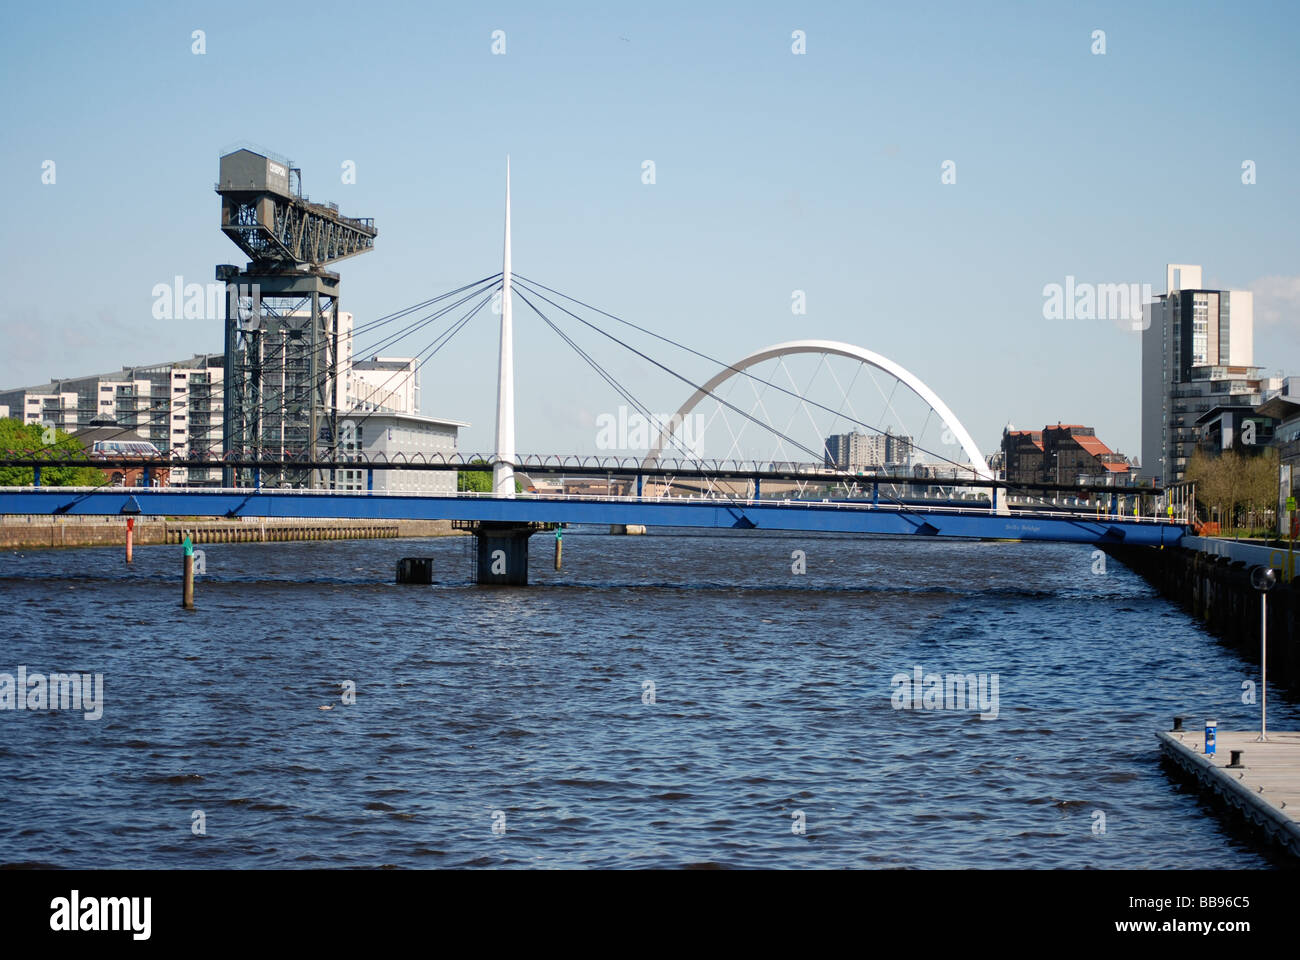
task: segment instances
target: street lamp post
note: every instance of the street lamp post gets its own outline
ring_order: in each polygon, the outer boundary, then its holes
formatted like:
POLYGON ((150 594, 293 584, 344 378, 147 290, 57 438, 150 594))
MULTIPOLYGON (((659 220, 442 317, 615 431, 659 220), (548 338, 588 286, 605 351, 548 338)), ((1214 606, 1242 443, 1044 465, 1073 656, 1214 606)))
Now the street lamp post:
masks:
POLYGON ((1261 687, 1260 696, 1261 710, 1259 742, 1267 742, 1266 729, 1267 675, 1266 655, 1267 605, 1266 599, 1268 591, 1276 584, 1276 575, 1271 567, 1254 567, 1251 572, 1251 585, 1260 592, 1261 600, 1261 687))

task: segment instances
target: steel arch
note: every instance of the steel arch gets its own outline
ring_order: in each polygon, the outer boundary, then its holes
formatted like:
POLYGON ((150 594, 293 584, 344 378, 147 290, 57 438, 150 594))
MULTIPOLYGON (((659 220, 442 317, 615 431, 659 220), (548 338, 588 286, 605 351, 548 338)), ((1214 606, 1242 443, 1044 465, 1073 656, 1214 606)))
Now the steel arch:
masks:
MULTIPOLYGON (((883 356, 859 346, 836 341, 820 340, 799 340, 776 344, 753 353, 719 372, 692 395, 669 423, 680 424, 693 409, 722 383, 750 367, 771 359, 801 353, 825 353, 859 360, 887 373, 904 383, 929 405, 951 431, 978 474, 982 479, 993 479, 986 462, 969 433, 949 408, 926 384, 905 368, 883 356)), ((655 445, 646 456, 642 466, 652 469, 672 432, 666 428, 661 430, 655 445)))

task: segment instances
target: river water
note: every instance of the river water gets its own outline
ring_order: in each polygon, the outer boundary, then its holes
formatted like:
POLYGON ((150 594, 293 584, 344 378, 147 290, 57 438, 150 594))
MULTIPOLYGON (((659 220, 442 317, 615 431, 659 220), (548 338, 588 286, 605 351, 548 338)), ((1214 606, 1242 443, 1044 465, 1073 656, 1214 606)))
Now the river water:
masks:
MULTIPOLYGON (((479 588, 470 584, 469 538, 205 546, 193 613, 180 610, 179 547, 138 547, 133 567, 113 548, 0 554, 0 672, 103 674, 102 717, 71 710, 0 710, 0 863, 92 867, 680 867, 813 867, 1258 868, 1285 862, 1220 818, 1162 768, 1154 733, 1185 712, 1190 727, 1215 714, 1222 729, 1250 729, 1259 708, 1242 704, 1242 685, 1256 670, 1114 560, 1101 571, 1088 546, 748 536, 582 536, 565 536, 563 572, 553 572, 553 537, 533 537, 531 588, 479 588), (983 703, 918 706, 894 679, 929 674, 974 675, 983 703), (392 583, 400 556, 433 556, 439 582, 431 587, 392 583)), ((1275 729, 1300 727, 1297 702, 1274 689, 1268 705, 1275 729)))

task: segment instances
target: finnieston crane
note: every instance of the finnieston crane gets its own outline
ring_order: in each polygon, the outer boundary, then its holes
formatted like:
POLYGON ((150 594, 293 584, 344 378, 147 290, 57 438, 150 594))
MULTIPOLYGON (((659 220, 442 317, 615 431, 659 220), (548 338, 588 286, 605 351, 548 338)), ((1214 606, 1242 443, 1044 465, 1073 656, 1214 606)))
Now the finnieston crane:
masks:
MULTIPOLYGON (((260 459, 319 458, 323 443, 330 449, 337 441, 337 409, 344 399, 339 390, 340 343, 348 334, 340 329, 339 276, 325 266, 373 249, 377 232, 372 219, 341 216, 336 203, 314 203, 302 193, 301 170, 285 160, 241 148, 221 157, 216 191, 221 197, 221 231, 251 259, 244 269, 228 264, 216 266, 216 278, 226 284, 223 450, 246 452, 260 459)), ((284 470, 277 476, 261 476, 262 482, 308 483, 306 470, 284 470)), ((235 485, 234 470, 226 469, 223 484, 235 485)), ((320 472, 311 485, 324 483, 320 472)))

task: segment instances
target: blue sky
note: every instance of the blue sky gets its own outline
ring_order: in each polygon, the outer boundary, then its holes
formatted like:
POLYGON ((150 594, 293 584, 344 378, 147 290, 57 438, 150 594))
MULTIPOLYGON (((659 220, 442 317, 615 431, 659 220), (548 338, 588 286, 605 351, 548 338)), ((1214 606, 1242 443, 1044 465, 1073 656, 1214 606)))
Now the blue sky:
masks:
MULTIPOLYGON (((214 264, 244 262, 219 231, 218 155, 247 142, 292 157, 310 195, 377 222, 376 250, 341 264, 343 305, 361 323, 500 269, 504 156, 512 155, 516 270, 729 361, 774 342, 813 336, 859 343, 912 369, 947 401, 986 451, 995 449, 1003 423, 1083 422, 1130 456, 1139 452, 1139 338, 1113 321, 1044 320, 1044 284, 1146 282, 1161 292, 1166 262, 1203 264, 1206 285, 1256 290, 1256 364, 1300 374, 1300 288, 1297 11, 1293 4, 624 4, 229 4, 8 5, 0 18, 3 227, 0 388, 220 350, 219 322, 152 319, 153 286, 177 276, 208 283, 214 264), (791 314, 793 290, 806 291, 808 314, 791 314), (806 31, 807 54, 791 54, 793 30, 806 31), (506 31, 506 55, 491 54, 492 31, 506 31), (206 31, 206 54, 191 53, 194 29, 206 31), (1255 161, 1257 183, 1241 183, 1242 161, 1255 161), (957 183, 941 184, 941 163, 956 163, 957 183), (43 161, 56 161, 56 184, 41 183, 43 161), (1105 30, 1106 54, 1093 55, 1092 31, 1105 30), (656 183, 641 183, 644 160, 656 162, 656 183), (356 163, 356 184, 341 183, 343 162, 356 163)), ((622 402, 580 377, 569 349, 517 307, 519 451, 591 449, 590 418, 622 402)), ((495 318, 484 315, 425 371, 424 412, 473 422, 463 447, 489 449, 495 401, 495 318)), ((689 390, 649 378, 640 396, 653 410, 674 410, 689 390)), ((639 365, 609 356, 613 370, 635 386, 639 365)))

